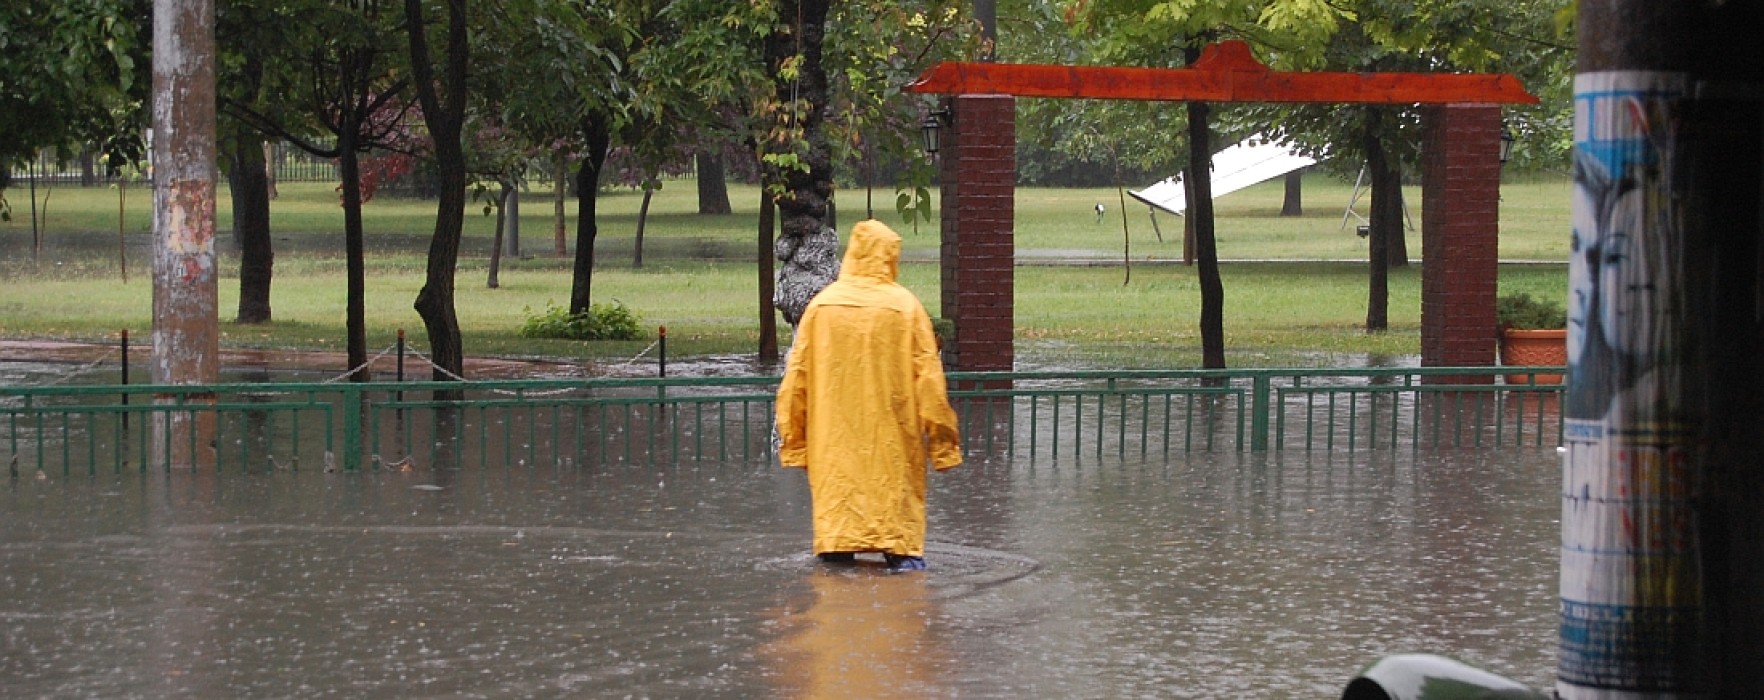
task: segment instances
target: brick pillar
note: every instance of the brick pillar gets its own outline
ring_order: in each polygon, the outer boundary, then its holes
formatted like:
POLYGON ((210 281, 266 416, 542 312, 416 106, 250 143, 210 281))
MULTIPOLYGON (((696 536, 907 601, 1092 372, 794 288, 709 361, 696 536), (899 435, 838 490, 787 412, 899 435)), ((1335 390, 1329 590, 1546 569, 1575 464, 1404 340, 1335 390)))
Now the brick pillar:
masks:
POLYGON ((947 100, 953 111, 953 125, 945 130, 940 158, 942 316, 955 321, 954 368, 965 371, 1011 371, 1014 362, 1013 331, 1014 264, 1015 98, 1008 95, 961 95, 947 100))
POLYGON ((1495 307, 1497 273, 1501 107, 1487 104, 1454 104, 1425 107, 1422 154, 1423 196, 1421 349, 1423 366, 1485 366, 1494 364, 1497 346, 1495 307))

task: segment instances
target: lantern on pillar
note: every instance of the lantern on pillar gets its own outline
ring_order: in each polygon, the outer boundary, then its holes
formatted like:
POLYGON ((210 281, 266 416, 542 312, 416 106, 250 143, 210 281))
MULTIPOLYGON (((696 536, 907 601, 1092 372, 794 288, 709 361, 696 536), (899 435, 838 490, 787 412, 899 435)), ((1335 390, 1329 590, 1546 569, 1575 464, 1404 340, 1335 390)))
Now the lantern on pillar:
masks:
POLYGON ((941 150, 941 128, 953 123, 953 115, 950 109, 946 107, 941 110, 930 112, 920 124, 924 150, 927 154, 934 155, 941 150))
POLYGON ((1500 163, 1504 164, 1510 160, 1513 147, 1517 139, 1509 128, 1503 126, 1498 157, 1500 163))

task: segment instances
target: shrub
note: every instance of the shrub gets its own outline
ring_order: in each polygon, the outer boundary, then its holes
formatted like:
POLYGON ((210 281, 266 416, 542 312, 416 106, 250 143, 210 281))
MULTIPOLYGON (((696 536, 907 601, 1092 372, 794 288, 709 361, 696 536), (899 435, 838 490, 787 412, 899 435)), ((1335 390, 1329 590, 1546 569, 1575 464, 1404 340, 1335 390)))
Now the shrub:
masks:
POLYGON ((931 320, 934 334, 939 343, 940 347, 947 346, 955 341, 955 322, 951 319, 939 317, 933 317, 931 320))
POLYGON ((591 304, 588 310, 577 314, 570 314, 567 309, 548 302, 545 311, 536 315, 529 306, 522 309, 527 316, 519 332, 521 337, 584 340, 634 340, 643 338, 639 327, 641 317, 617 300, 611 304, 591 304))
POLYGON ((1534 298, 1527 293, 1515 293, 1499 297, 1496 301, 1497 324, 1501 329, 1528 330, 1559 329, 1566 327, 1566 312, 1562 306, 1553 302, 1534 298))

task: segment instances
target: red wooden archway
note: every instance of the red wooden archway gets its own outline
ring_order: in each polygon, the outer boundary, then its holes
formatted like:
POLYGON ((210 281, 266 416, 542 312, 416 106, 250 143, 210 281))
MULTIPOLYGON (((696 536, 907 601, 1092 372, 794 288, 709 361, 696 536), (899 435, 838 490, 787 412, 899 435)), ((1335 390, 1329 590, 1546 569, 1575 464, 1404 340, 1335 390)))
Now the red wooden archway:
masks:
POLYGON ((942 165, 942 316, 956 320, 955 363, 963 370, 1010 370, 1013 363, 1015 97, 1034 97, 1173 101, 1422 104, 1424 111, 1422 362, 1429 366, 1474 366, 1494 363, 1500 104, 1538 103, 1513 76, 1504 74, 1277 72, 1256 60, 1245 42, 1228 41, 1208 46, 1193 67, 1179 69, 954 62, 937 64, 907 88, 913 92, 950 95, 951 111, 958 115, 944 140, 942 165))

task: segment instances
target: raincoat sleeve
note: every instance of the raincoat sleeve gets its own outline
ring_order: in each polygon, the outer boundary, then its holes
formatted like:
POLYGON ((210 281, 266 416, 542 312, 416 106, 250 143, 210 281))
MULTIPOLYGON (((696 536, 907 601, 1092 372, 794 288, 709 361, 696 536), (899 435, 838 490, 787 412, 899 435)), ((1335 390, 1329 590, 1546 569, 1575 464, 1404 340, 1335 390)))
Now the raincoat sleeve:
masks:
POLYGON ((933 467, 940 471, 960 465, 963 460, 957 418, 949 402, 946 381, 929 317, 920 306, 914 315, 913 330, 913 369, 921 429, 926 436, 933 467))
MULTIPOLYGON (((806 431, 808 399, 808 389, 803 357, 809 353, 800 351, 794 345, 787 354, 786 367, 778 392, 775 411, 776 428, 780 439, 779 454, 780 462, 783 467, 807 468, 807 435, 806 431)), ((806 326, 808 319, 804 317, 802 325, 806 326)))

